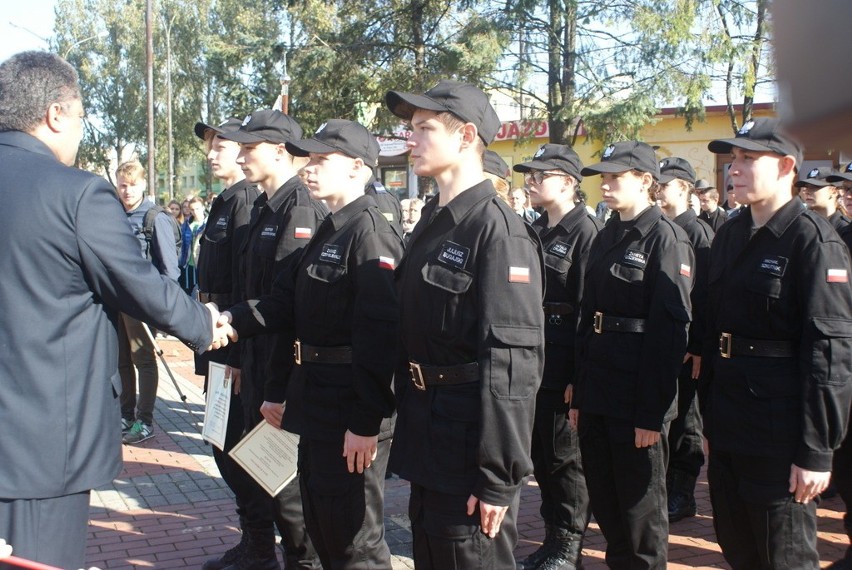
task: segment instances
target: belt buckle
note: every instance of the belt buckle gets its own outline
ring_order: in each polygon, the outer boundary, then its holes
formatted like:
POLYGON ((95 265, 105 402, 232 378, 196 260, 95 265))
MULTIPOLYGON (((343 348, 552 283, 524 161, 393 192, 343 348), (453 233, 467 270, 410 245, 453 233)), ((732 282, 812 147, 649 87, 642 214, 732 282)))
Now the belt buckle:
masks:
POLYGON ((420 364, 415 362, 409 362, 409 368, 412 381, 414 385, 418 390, 425 391, 426 387, 425 381, 420 364))
POLYGON ((294 342, 294 360, 296 365, 302 365, 301 354, 301 343, 299 339, 294 342))
POLYGON ((719 350, 722 357, 727 359, 731 358, 732 337, 731 333, 721 333, 719 340, 719 350))
POLYGON ((599 312, 595 312, 593 324, 594 332, 601 335, 603 331, 602 326, 603 313, 599 312))

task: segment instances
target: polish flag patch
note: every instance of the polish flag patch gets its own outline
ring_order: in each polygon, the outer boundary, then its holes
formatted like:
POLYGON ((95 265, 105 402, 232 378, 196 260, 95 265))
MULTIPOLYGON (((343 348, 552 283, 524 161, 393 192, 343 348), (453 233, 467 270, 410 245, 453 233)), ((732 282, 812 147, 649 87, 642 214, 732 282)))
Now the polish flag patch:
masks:
POLYGON ((380 268, 384 269, 395 270, 395 259, 391 257, 379 256, 378 260, 380 268))
POLYGON ((680 264, 680 268, 679 271, 680 275, 687 277, 691 277, 691 266, 690 266, 686 264, 680 264))
POLYGON ((509 274, 508 281, 511 283, 530 283, 530 272, 528 267, 523 267, 509 266, 509 274))
POLYGON ((310 239, 312 235, 312 228, 306 227, 308 228, 302 227, 296 227, 294 233, 294 237, 297 239, 310 239))
POLYGON ((830 283, 848 283, 848 273, 846 269, 828 269, 827 274, 826 281, 830 283))

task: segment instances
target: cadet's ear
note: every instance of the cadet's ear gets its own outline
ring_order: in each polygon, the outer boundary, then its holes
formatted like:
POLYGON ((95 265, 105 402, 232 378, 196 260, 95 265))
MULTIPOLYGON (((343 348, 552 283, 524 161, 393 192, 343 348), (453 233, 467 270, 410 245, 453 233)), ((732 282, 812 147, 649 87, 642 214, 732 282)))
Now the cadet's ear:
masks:
POLYGON ((478 136, 478 131, 476 126, 472 123, 468 122, 461 128, 463 146, 467 146, 472 145, 476 143, 478 136))
POLYGON ((63 121, 66 117, 63 112, 62 105, 57 102, 53 102, 48 108, 45 115, 45 123, 50 130, 54 132, 61 132, 63 129, 63 121))
POLYGON ((796 161, 794 157, 790 155, 784 155, 779 161, 779 172, 780 176, 784 176, 791 175, 795 177, 796 173, 796 161))

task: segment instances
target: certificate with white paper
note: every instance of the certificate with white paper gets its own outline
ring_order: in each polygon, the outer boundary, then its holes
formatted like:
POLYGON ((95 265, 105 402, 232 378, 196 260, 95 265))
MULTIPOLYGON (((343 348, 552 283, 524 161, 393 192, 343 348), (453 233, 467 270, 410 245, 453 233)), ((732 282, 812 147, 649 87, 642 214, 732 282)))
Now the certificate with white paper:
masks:
POLYGON ((226 379, 225 374, 226 367, 222 364, 210 362, 209 366, 207 388, 207 398, 202 436, 204 440, 209 442, 221 450, 224 448, 232 391, 231 378, 226 379))
POLYGON ((230 451, 230 456, 272 496, 276 496, 297 475, 297 465, 299 436, 276 427, 263 420, 230 451))

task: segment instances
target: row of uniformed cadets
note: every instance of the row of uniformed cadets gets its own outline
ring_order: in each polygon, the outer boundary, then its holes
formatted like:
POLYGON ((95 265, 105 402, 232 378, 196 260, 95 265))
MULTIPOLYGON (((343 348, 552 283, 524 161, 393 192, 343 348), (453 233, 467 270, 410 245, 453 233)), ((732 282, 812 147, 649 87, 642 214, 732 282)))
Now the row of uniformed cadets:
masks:
MULTIPOLYGON (((240 254, 243 280, 253 273, 264 282, 230 297, 227 316, 242 337, 241 388, 247 429, 262 417, 301 435, 299 483, 307 530, 324 568, 390 568, 389 552, 383 538, 381 486, 389 453, 392 470, 411 482, 410 515, 417 568, 513 568, 519 488, 534 470, 541 489, 547 540, 522 566, 547 570, 579 567, 582 538, 592 511, 607 540, 607 563, 613 568, 665 568, 668 530, 667 477, 671 492, 694 485, 695 432, 701 428, 693 392, 700 385, 710 447, 710 480, 717 534, 727 560, 736 568, 817 566, 814 498, 827 484, 832 454, 843 437, 851 398, 848 383, 852 312, 848 251, 826 220, 798 205, 792 193, 802 149, 769 119, 747 124, 734 139, 712 141, 710 151, 732 156, 731 176, 739 199, 751 206, 720 229, 711 251, 712 231, 686 207, 695 172, 683 159, 658 160, 650 146, 633 140, 609 145, 599 163, 584 167, 570 146, 544 145, 530 162, 520 164, 534 202, 546 212, 532 227, 524 225, 483 176, 482 154, 500 126, 484 92, 468 84, 444 80, 423 94, 389 91, 386 100, 391 112, 411 122, 410 148, 415 174, 435 178, 439 192, 425 207, 403 257, 401 237, 364 191, 378 160, 375 140, 357 123, 330 120, 306 141, 289 117, 269 111, 255 113, 235 130, 214 135, 242 143, 237 160, 248 179, 264 191, 254 210, 240 254), (618 214, 603 227, 574 201, 581 177, 599 175, 605 203, 618 214), (392 377, 398 414, 391 448, 392 377), (297 157, 308 157, 303 182, 296 176, 297 157), (692 452, 681 468, 669 448, 692 452), (396 347, 398 362, 389 366, 388 355, 396 347), (264 354, 246 349, 263 341, 264 354), (256 258, 256 273, 244 269, 256 258)), ((263 508, 263 531, 244 516, 254 501, 235 492, 246 541, 207 567, 277 568, 269 537, 278 514, 269 500, 263 508)), ((312 567, 289 557, 288 567, 312 567)))

